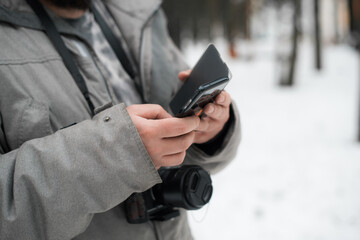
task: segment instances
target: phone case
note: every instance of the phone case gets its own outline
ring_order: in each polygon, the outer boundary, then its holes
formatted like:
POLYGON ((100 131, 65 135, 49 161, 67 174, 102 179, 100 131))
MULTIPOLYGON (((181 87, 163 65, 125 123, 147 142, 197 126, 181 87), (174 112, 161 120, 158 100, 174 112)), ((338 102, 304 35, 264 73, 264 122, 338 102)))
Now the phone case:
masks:
POLYGON ((170 107, 172 111, 175 116, 179 114, 186 104, 198 93, 199 89, 202 86, 209 84, 220 79, 229 78, 229 70, 227 66, 221 58, 219 53, 213 44, 210 44, 192 70, 191 74, 189 76, 185 81, 183 85, 175 95, 170 103, 170 107))

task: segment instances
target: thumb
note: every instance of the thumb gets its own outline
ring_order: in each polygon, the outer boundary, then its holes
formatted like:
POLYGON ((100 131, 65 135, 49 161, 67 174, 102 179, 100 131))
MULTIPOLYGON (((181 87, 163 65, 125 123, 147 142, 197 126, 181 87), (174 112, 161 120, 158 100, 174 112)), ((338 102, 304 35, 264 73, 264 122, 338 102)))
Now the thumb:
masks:
POLYGON ((178 77, 183 83, 189 76, 191 72, 191 69, 190 69, 183 71, 179 72, 178 77))
POLYGON ((131 105, 126 108, 129 113, 129 115, 134 115, 147 119, 161 119, 168 118, 172 117, 169 113, 164 110, 160 105, 154 104, 139 104, 135 105, 131 105))

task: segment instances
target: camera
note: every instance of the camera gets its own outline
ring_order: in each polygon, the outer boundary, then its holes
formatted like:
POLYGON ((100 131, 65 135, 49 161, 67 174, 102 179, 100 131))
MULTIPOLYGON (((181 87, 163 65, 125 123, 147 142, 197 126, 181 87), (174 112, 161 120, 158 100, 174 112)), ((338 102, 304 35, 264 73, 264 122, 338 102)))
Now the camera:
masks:
POLYGON ((213 190, 211 178, 208 172, 199 166, 195 165, 185 165, 180 167, 164 168, 160 168, 158 172, 163 182, 154 186, 145 192, 139 193, 133 193, 124 203, 127 221, 132 224, 144 223, 150 220, 163 221, 179 216, 179 212, 178 208, 183 208, 189 210, 194 210, 199 209, 209 202, 211 198, 213 190))

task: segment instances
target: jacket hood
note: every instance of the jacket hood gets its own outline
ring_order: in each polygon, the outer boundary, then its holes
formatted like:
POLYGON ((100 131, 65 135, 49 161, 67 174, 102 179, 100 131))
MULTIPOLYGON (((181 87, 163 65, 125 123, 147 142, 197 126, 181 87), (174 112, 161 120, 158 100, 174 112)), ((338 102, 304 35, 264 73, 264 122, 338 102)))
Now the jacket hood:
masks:
MULTIPOLYGON (((43 28, 39 20, 25 0, 0 0, 0 22, 5 22, 14 25, 18 26, 31 28, 38 29, 42 30, 43 28)), ((162 1, 160 0, 103 0, 104 4, 111 8, 115 8, 120 11, 128 15, 133 18, 135 18, 145 24, 146 22, 159 7, 162 1)), ((58 30, 61 32, 77 35, 75 31, 73 32, 66 27, 57 24, 58 30)), ((94 0, 97 1, 102 1, 100 0, 94 0)))

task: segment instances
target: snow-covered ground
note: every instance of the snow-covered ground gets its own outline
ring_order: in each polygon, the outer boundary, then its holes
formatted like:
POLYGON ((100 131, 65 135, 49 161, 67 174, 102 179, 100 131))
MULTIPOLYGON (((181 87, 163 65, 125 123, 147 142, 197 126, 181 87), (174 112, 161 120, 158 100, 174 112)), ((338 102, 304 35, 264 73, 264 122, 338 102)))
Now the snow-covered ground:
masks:
MULTIPOLYGON (((225 44, 220 41, 216 44, 233 73, 233 78, 227 89, 237 104, 241 114, 242 128, 242 140, 236 159, 223 171, 213 177, 214 193, 210 205, 198 211, 188 213, 193 233, 197 240, 239 239, 250 240, 360 240, 360 144, 356 142, 356 130, 360 73, 360 65, 358 57, 354 50, 346 46, 327 46, 324 50, 324 69, 320 73, 314 70, 312 48, 310 43, 302 43, 297 71, 296 86, 289 88, 280 88, 277 82, 273 43, 264 40, 247 47, 254 56, 253 61, 233 60, 226 58, 225 44)), ((190 45, 185 48, 185 54, 190 64, 194 64, 205 48, 206 44, 190 45)))

